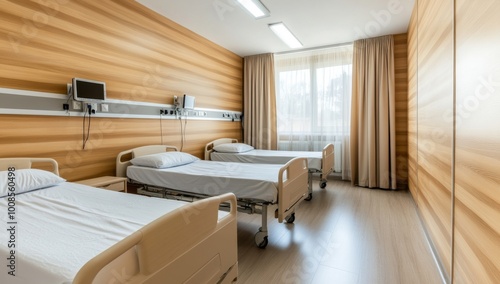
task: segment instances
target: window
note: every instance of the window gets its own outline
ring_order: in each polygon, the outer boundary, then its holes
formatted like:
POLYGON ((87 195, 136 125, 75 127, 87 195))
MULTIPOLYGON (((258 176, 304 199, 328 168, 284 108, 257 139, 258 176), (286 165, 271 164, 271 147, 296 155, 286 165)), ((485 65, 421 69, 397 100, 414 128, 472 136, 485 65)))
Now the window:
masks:
POLYGON ((352 76, 352 46, 337 47, 313 51, 279 55, 275 55, 276 83, 277 124, 278 138, 278 150, 319 151, 328 143, 333 143, 335 147, 335 171, 340 172, 342 168, 342 145, 349 134, 349 129, 352 76))

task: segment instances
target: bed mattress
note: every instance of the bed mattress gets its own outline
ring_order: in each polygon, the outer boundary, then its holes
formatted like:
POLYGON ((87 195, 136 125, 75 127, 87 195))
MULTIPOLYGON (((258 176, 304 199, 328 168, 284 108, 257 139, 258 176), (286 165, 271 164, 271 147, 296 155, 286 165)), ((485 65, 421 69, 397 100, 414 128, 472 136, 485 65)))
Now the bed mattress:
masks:
POLYGON ((214 161, 237 162, 242 163, 250 163, 273 164, 284 164, 296 157, 303 157, 308 159, 308 169, 317 171, 321 170, 322 152, 294 151, 261 150, 251 150, 251 151, 240 153, 229 153, 211 152, 211 159, 214 161))
MULTIPOLYGON (((17 223, 16 242, 16 276, 7 275, 6 269, 0 275, 0 283, 38 283, 43 284, 70 283, 83 264, 112 245, 116 243, 151 221, 172 210, 187 204, 179 201, 147 197, 110 191, 73 183, 64 182, 57 186, 22 194, 16 196, 16 219, 17 223)), ((7 246, 9 234, 3 232, 0 236, 0 257, 5 261, 9 255, 9 250, 7 246)), ((0 211, 6 214, 0 214, 0 219, 3 224, 7 224, 7 199, 3 197, 0 201, 0 211)))
POLYGON ((282 165, 262 164, 250 164, 209 161, 200 160, 189 164, 170 168, 160 169, 136 166, 129 166, 127 169, 127 177, 140 183, 160 187, 209 196, 214 196, 229 192, 234 193, 238 199, 249 199, 264 202, 275 203, 277 199, 278 173, 282 165))

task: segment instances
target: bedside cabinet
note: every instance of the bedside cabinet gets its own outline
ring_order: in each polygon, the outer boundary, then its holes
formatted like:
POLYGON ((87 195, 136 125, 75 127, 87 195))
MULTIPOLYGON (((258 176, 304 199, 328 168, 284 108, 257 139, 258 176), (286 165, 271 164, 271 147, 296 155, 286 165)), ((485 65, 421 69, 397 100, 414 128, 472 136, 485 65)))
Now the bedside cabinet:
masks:
POLYGON ((84 180, 76 181, 75 183, 83 184, 86 185, 105 189, 114 191, 118 191, 127 192, 127 178, 123 177, 108 176, 105 176, 101 177, 84 180))

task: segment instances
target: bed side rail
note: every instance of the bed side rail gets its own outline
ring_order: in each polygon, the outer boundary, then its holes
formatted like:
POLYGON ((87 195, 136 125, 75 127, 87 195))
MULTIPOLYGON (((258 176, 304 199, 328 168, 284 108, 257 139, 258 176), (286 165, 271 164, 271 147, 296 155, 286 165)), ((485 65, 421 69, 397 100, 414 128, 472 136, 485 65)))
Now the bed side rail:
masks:
POLYGON ((73 283, 77 284, 88 283, 212 283, 230 283, 237 278, 237 268, 236 198, 232 192, 191 203, 168 213, 147 225, 95 257, 85 264, 76 275, 73 283), (130 251, 134 251, 137 270, 124 271, 120 266, 111 268, 115 259, 130 251), (219 205, 225 202, 230 202, 230 212, 222 218, 218 219, 219 205), (117 275, 123 277, 127 275, 127 279, 117 279, 117 275))
POLYGON ((117 156, 116 161, 116 177, 126 177, 126 170, 129 165, 131 165, 130 160, 133 158, 153 154, 171 151, 179 151, 175 146, 161 145, 149 145, 147 146, 143 146, 120 152, 117 156))
POLYGON ((308 166, 306 158, 294 158, 282 167, 279 172, 278 197, 278 222, 283 222, 284 218, 295 211, 296 206, 305 198, 308 196, 308 166))
POLYGON ((209 142, 205 145, 204 156, 204 160, 211 160, 210 155, 214 150, 212 149, 216 146, 221 144, 232 143, 238 143, 238 141, 237 139, 227 138, 222 138, 209 142))
MULTIPOLYGON (((14 167, 17 169, 29 169, 33 167, 33 163, 36 163, 37 165, 44 166, 48 165, 52 173, 59 175, 58 164, 56 160, 49 158, 0 158, 0 171, 8 170, 9 167, 14 167)), ((45 169, 45 167, 42 168, 45 169)))
POLYGON ((322 179, 326 180, 328 175, 333 171, 334 163, 334 145, 330 143, 323 148, 322 153, 322 179))

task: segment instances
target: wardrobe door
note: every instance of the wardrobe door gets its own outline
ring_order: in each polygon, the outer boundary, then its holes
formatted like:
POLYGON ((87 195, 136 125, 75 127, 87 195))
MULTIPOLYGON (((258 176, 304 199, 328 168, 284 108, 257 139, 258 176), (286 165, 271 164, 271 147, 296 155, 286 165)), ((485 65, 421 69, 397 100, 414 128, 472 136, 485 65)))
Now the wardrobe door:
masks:
POLYGON ((453 51, 454 47, 453 28, 453 0, 436 1, 430 0, 419 0, 418 5, 418 90, 417 106, 418 168, 418 193, 417 202, 422 218, 447 277, 451 277, 452 251, 452 201, 453 127, 453 109, 454 97, 453 90, 454 62, 453 51))
POLYGON ((500 1, 488 0, 480 1, 456 0, 456 147, 455 170, 455 206, 454 283, 500 283, 500 55, 499 51, 500 45, 500 1))

